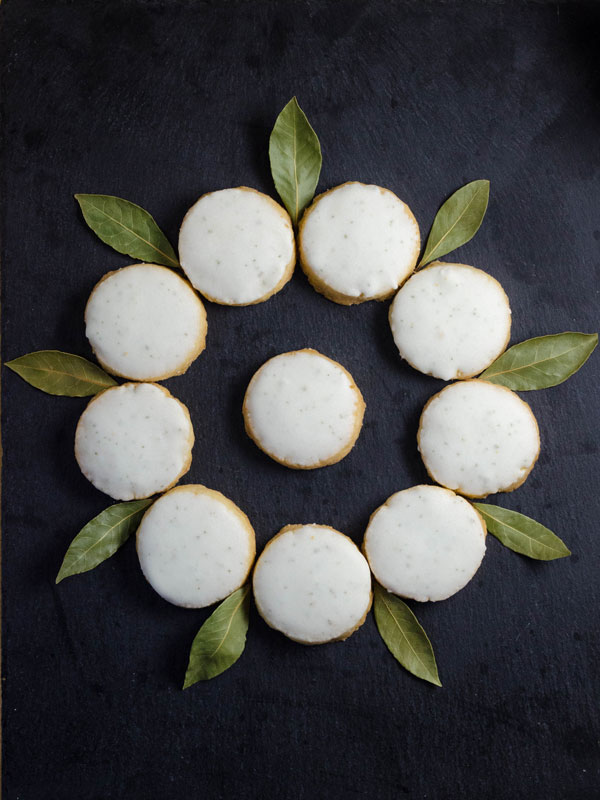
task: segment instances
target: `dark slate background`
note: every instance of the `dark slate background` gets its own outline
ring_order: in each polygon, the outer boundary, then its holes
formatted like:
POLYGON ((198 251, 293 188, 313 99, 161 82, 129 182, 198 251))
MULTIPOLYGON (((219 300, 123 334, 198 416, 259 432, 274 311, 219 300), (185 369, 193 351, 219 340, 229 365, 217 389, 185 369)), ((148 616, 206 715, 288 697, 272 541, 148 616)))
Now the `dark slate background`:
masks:
MULTIPOLYGON (((440 202, 469 179, 490 178, 492 199, 483 228, 456 258, 489 270, 505 287, 513 308, 513 341, 565 330, 597 331, 600 219, 599 5, 595 3, 407 2, 249 2, 241 4, 151 0, 6 0, 0 11, 3 76, 2 268, 3 361, 36 349, 55 348, 90 356, 82 322, 86 297, 102 273, 129 263, 95 238, 80 219, 73 192, 117 194, 147 207, 175 244, 183 213, 202 192, 244 184, 273 194, 267 155, 268 135, 279 109, 296 93, 321 139, 324 159, 320 190, 350 179, 385 185, 410 204, 425 236, 440 202)), ((543 454, 525 487, 496 501, 539 519, 565 539, 575 555, 554 563, 532 563, 489 540, 487 557, 472 584, 448 602, 414 607, 434 644, 444 688, 436 689, 403 672, 379 639, 372 618, 347 643, 308 648, 285 640, 254 615, 243 660, 216 681, 180 692, 189 645, 208 612, 178 609, 161 600, 142 579, 132 542, 96 571, 53 585, 64 551, 77 530, 111 502, 81 477, 72 454, 74 429, 85 400, 44 396, 4 369, 2 406, 3 464, 4 790, 7 800, 78 800, 190 798, 378 798, 510 798, 580 800, 600 797, 599 697, 598 353, 579 374, 560 387, 526 395, 540 422, 543 454)), ((426 479, 414 442, 420 408, 442 383, 414 372, 398 358, 386 320, 387 304, 338 307, 314 292, 298 270, 289 286, 265 304, 243 309, 209 306, 208 348, 187 375, 165 383, 190 409, 197 437, 189 480, 222 490, 248 512, 261 546, 286 522, 325 522, 360 540, 370 512, 393 492, 426 479), (353 452, 338 465, 312 472, 293 472, 264 457, 244 435, 240 407, 245 386, 257 366, 279 351, 313 346, 348 366, 367 399, 365 428, 353 452)))

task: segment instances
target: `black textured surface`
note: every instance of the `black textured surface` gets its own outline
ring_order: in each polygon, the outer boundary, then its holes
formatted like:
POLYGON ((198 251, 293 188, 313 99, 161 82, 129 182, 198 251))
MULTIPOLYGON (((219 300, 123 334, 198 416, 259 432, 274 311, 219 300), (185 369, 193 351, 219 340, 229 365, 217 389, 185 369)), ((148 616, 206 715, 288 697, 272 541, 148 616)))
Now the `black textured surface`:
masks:
MULTIPOLYGON (((564 538, 575 555, 552 564, 531 563, 491 540, 482 568, 469 586, 446 603, 413 606, 434 644, 444 688, 436 689, 404 673, 379 640, 372 618, 348 642, 306 649, 275 634, 253 614, 246 653, 234 668, 213 682, 180 692, 190 642, 207 613, 177 609, 162 601, 141 577, 132 543, 96 571, 53 585, 64 551, 78 529, 110 502, 81 477, 72 454, 74 427, 86 401, 45 396, 4 370, 2 412, 3 443, 4 791, 7 800, 79 800, 188 798, 504 798, 589 799, 600 796, 598 706, 600 645, 598 618, 598 353, 579 374, 560 387, 526 395, 541 423, 542 458, 524 487, 496 502, 538 518, 564 538)), ((490 208, 480 233, 456 258, 486 268, 503 283, 513 305, 513 341, 569 329, 597 330, 599 243, 599 7, 596 3, 330 3, 74 2, 7 0, 0 11, 2 32, 4 151, 2 194, 3 361, 36 349, 55 348, 90 356, 83 325, 84 301, 101 274, 129 262, 106 247, 85 227, 72 196, 75 191, 117 194, 147 207, 176 245, 178 224, 189 205, 204 191, 245 184, 273 194, 267 159, 268 133, 280 108, 296 93, 321 139, 324 161, 320 190, 352 178, 389 187, 411 205, 425 235, 440 201, 466 181, 487 176, 492 184, 490 208)), ((328 523, 360 541, 368 516, 389 494, 426 478, 414 444, 418 415, 426 399, 442 385, 399 362, 386 321, 387 304, 370 303, 349 309, 327 302, 297 271, 290 285, 265 304, 240 310, 209 306, 208 348, 187 375, 166 383, 189 406, 198 436, 188 480, 218 488, 240 504, 255 524, 260 548, 285 523, 309 521, 328 523), (364 429, 355 450, 338 465, 314 472, 292 472, 264 457, 244 435, 240 407, 245 385, 258 365, 279 351, 314 346, 349 367, 368 402, 364 429)))

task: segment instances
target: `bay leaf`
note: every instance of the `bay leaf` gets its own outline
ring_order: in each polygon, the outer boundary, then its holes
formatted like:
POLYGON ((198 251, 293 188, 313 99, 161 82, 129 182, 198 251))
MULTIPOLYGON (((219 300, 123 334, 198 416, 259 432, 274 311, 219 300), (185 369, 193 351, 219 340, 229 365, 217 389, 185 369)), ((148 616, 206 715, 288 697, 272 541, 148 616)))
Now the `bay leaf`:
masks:
POLYGON ((107 508, 85 525, 70 544, 56 579, 57 584, 67 577, 91 570, 114 554, 136 530, 146 509, 153 503, 152 498, 114 504, 107 508))
POLYGON ((215 610, 202 625, 193 641, 183 687, 184 690, 197 682, 212 679, 227 670, 237 661, 244 651, 249 620, 250 596, 250 586, 246 584, 227 597, 215 610))
POLYGON ((437 666, 432 646, 426 633, 409 607, 398 597, 388 592, 375 582, 374 587, 374 616, 380 634, 391 653, 401 665, 415 676, 438 686, 442 685, 439 679, 437 666))
POLYGON ((565 557, 571 555, 570 551, 558 536, 538 522, 520 513, 490 504, 484 503, 472 503, 485 521, 488 532, 500 540, 505 546, 514 551, 534 559, 547 561, 565 557))
POLYGON ((298 104, 296 97, 293 97, 279 114, 270 137, 269 146, 269 155, 272 174, 276 189, 282 200, 292 220, 293 224, 297 225, 303 211, 313 198, 321 170, 322 156, 318 137, 298 104))
POLYGON ((587 360, 597 345, 599 335, 574 332, 563 333, 543 336, 530 339, 515 345, 508 349, 479 376, 482 379, 519 391, 537 390, 558 385, 575 373, 587 360))
POLYGON ((489 180, 476 180, 465 185, 459 189, 444 202, 437 213, 430 232, 424 254, 418 266, 421 267, 443 256, 468 242, 478 230, 486 213, 489 197, 489 180))
POLYGON ((172 267, 178 267, 179 263, 173 248, 151 215, 138 205, 118 197, 94 194, 76 194, 75 198, 79 204, 86 222, 102 241, 117 251, 140 261, 172 267))
POLYGON ((5 363, 6 365, 32 386, 52 395, 80 397, 94 395, 105 389, 116 385, 116 381, 95 364, 82 357, 55 350, 44 350, 30 353, 5 363))

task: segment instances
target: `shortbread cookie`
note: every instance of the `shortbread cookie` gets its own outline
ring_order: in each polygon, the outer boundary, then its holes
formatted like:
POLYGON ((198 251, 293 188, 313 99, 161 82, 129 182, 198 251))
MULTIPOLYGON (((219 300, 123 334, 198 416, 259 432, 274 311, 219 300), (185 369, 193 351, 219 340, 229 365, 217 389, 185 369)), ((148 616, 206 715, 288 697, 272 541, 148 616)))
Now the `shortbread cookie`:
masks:
POLYGON ((148 264, 135 264, 106 274, 92 291, 85 310, 86 334, 98 360, 107 371, 122 377, 145 381, 161 380, 184 372, 205 347, 207 323, 205 309, 200 299, 189 284, 169 268, 148 264))
POLYGON ((419 371, 446 380, 469 377, 480 374, 503 352, 510 338, 511 314, 508 299, 502 287, 493 277, 479 269, 463 264, 436 262, 412 276, 398 292, 391 306, 389 317, 393 336, 401 356, 419 371))
POLYGON ((205 194, 188 211, 182 223, 179 238, 179 253, 181 265, 193 286, 208 299, 219 304, 241 306, 263 302, 281 289, 290 280, 295 264, 295 240, 291 221, 286 211, 268 196, 248 187, 239 187, 205 194))
POLYGON ((338 363, 312 349, 305 349, 278 355, 267 361, 253 376, 245 395, 243 409, 246 431, 259 447, 273 459, 289 467, 300 469, 311 469, 336 463, 349 453, 355 443, 361 429, 365 406, 361 393, 348 371, 338 363))
POLYGON ((540 445, 538 425, 530 407, 516 394, 507 388, 480 380, 471 380, 451 384, 432 397, 423 409, 418 432, 418 446, 428 473, 437 482, 466 496, 481 497, 500 491, 512 491, 524 482, 538 457, 540 445))
POLYGON ((248 518, 236 504, 219 492, 200 485, 185 485, 176 487, 159 498, 146 512, 137 531, 137 553, 144 576, 159 595, 173 604, 190 608, 201 608, 222 600, 242 585, 248 577, 255 555, 255 534, 248 518))
POLYGON ((75 434, 75 455, 82 472, 95 487, 118 500, 129 500, 147 497, 170 488, 188 471, 191 463, 191 453, 194 440, 193 428, 187 408, 163 387, 153 383, 127 383, 106 390, 92 399, 80 418, 75 434))
POLYGON ((270 627, 280 631, 293 640, 306 644, 316 644, 346 639, 363 624, 371 605, 371 578, 367 562, 352 540, 327 525, 287 525, 267 544, 256 565, 253 576, 254 595, 258 611, 270 627))
POLYGON ((372 514, 365 534, 363 549, 376 580, 389 591, 400 596, 423 602, 443 600, 455 594, 469 582, 478 569, 485 553, 485 526, 479 514, 468 501, 449 490, 437 486, 419 485, 394 494, 372 514))
POLYGON ((413 270, 416 264, 420 247, 420 234, 417 222, 409 208, 394 193, 381 187, 354 182, 348 182, 319 195, 305 213, 299 227, 299 253, 302 267, 314 288, 334 302, 349 305, 369 300, 381 300, 391 296, 413 270))

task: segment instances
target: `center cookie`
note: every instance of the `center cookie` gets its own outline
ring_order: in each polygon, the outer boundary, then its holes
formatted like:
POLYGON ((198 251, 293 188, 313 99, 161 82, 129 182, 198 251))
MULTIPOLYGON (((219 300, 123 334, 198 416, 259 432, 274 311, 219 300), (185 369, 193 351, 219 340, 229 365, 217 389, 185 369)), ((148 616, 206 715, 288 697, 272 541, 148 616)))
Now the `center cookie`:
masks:
POLYGON ((362 426, 365 404, 361 393, 349 372, 338 363, 311 348, 277 355, 269 360, 255 373, 247 389, 243 405, 243 413, 247 433, 264 452, 279 463, 298 469, 311 469, 336 463, 349 453, 356 441, 362 426))

